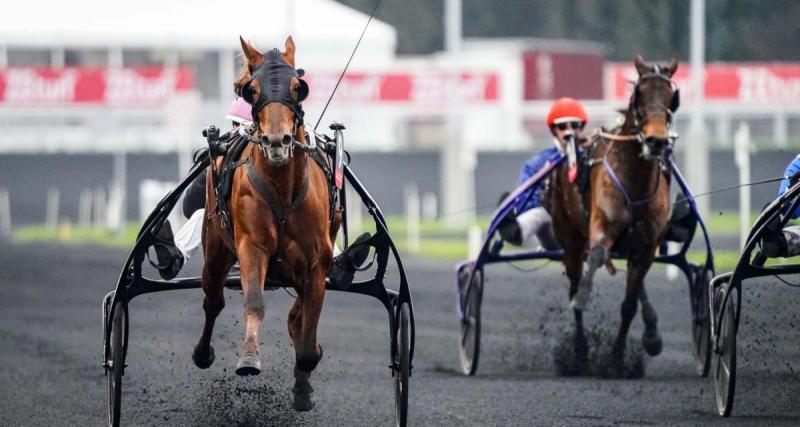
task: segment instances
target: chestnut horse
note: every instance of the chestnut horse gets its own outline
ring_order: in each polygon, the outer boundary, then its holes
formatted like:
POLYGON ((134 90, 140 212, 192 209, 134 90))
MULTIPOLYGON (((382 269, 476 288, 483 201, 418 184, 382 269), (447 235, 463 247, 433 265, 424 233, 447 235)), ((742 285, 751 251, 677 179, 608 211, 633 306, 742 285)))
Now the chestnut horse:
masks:
POLYGON ((579 362, 587 361, 588 350, 584 332, 582 314, 590 301, 594 274, 604 264, 613 275, 614 268, 610 261, 610 251, 627 254, 627 284, 621 308, 621 323, 613 348, 614 364, 620 373, 629 327, 641 301, 645 330, 642 341, 644 349, 651 355, 658 355, 662 348, 662 340, 657 327, 657 315, 646 294, 644 280, 667 229, 670 210, 669 190, 670 176, 666 161, 669 151, 672 116, 679 103, 679 94, 671 78, 679 64, 674 60, 667 66, 649 65, 638 55, 634 62, 639 76, 625 114, 625 122, 610 134, 601 133, 588 151, 589 189, 582 195, 577 185, 567 182, 567 167, 562 165, 552 176, 548 193, 548 209, 553 218, 554 231, 564 250, 564 266, 570 282, 569 295, 576 322, 575 349, 579 362), (588 272, 583 272, 584 258, 588 264, 588 272))
POLYGON ((288 315, 288 328, 296 353, 293 407, 297 410, 312 409, 310 375, 322 357, 322 348, 317 341, 317 328, 325 293, 325 277, 333 258, 332 247, 337 228, 329 222, 328 184, 323 172, 308 155, 301 103, 308 93, 308 87, 295 67, 295 45, 291 37, 286 39, 284 53, 276 50, 262 53, 239 37, 246 65, 234 85, 237 92, 252 105, 253 119, 258 128, 240 158, 247 160, 234 172, 230 201, 230 227, 226 228, 219 213, 209 167, 206 191, 207 201, 203 237, 205 264, 202 275, 202 287, 204 294, 205 326, 193 353, 194 363, 203 370, 214 362, 214 350, 210 343, 215 320, 225 304, 223 289, 228 272, 238 259, 241 270, 241 284, 244 295, 245 332, 236 371, 240 375, 260 374, 260 351, 258 333, 265 309, 263 292, 267 275, 294 286, 297 297, 288 315))

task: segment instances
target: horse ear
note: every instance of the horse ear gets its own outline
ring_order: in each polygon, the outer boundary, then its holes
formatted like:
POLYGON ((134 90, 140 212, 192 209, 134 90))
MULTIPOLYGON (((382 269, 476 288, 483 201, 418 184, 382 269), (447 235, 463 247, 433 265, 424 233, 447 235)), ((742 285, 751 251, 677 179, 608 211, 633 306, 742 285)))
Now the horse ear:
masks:
POLYGON ((296 87, 297 93, 298 102, 301 102, 306 99, 309 93, 309 87, 306 81, 302 79, 298 79, 299 83, 300 84, 296 87))
POLYGON ((668 65, 666 69, 667 73, 668 73, 669 77, 672 77, 676 71, 678 67, 678 60, 675 58, 673 58, 668 65))
POLYGON ((291 35, 286 38, 285 44, 285 49, 284 56, 286 60, 289 65, 294 66, 295 60, 295 45, 291 35))
POLYGON ((263 55, 255 48, 243 39, 240 34, 240 41, 243 53, 246 59, 250 65, 254 67, 258 66, 263 59, 263 55))
POLYGON ((640 76, 648 73, 652 71, 651 68, 646 62, 641 55, 637 55, 634 60, 634 64, 636 68, 638 73, 640 76))

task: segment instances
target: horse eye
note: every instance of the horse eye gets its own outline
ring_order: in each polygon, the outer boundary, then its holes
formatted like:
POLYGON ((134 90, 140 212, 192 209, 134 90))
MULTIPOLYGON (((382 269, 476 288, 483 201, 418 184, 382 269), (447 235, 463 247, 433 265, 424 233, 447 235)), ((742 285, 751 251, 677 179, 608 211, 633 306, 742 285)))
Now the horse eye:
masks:
POLYGON ((249 81, 247 84, 246 84, 241 88, 240 95, 243 98, 249 103, 253 103, 255 92, 253 88, 250 83, 249 81))

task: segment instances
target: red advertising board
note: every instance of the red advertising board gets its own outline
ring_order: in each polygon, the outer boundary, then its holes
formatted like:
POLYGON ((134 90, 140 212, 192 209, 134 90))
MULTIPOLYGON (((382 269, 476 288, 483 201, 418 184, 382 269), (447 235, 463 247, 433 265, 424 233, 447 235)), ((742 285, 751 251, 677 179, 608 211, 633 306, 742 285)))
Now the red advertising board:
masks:
MULTIPOLYGON (((21 67, 0 69, 0 105, 15 106, 47 106, 99 104, 126 107, 146 107, 163 105, 172 93, 195 89, 194 72, 189 68, 182 67, 176 68, 150 67, 113 69, 84 67, 60 69, 21 67)), ((492 102, 499 99, 499 77, 497 73, 464 72, 455 80, 443 72, 434 71, 422 73, 407 72, 395 73, 383 73, 351 72, 346 75, 337 89, 336 100, 337 104, 398 103, 445 105, 453 95, 459 102, 472 103, 492 102)), ((309 102, 325 102, 339 79, 339 72, 308 72, 305 77, 311 88, 309 102)))
POLYGON ((524 81, 523 100, 547 100, 567 96, 582 99, 603 99, 602 83, 604 59, 602 53, 568 53, 549 51, 530 51, 523 53, 524 81))
MULTIPOLYGON (((463 72, 458 79, 453 79, 443 72, 415 73, 376 73, 354 72, 346 74, 337 90, 335 100, 336 104, 397 103, 444 105, 454 96, 459 102, 472 103, 492 102, 499 100, 499 75, 494 73, 463 72)), ((313 102, 324 102, 330 95, 339 77, 339 73, 320 73, 308 72, 305 77, 310 87, 309 100, 313 102)))
MULTIPOLYGON (((705 69, 705 98, 711 101, 726 101, 748 103, 800 103, 800 64, 746 63, 727 63, 725 64, 708 64, 705 69)), ((629 64, 608 64, 606 68, 606 98, 621 101, 628 101, 633 85, 629 82, 636 81, 637 75, 634 66, 629 64)), ((682 100, 690 100, 692 96, 690 82, 691 74, 687 64, 682 64, 673 78, 681 90, 682 100)))
POLYGON ((102 104, 125 107, 146 107, 163 105, 173 93, 194 89, 195 85, 194 73, 190 68, 182 67, 175 68, 153 67, 118 68, 101 68, 81 67, 58 69, 23 67, 12 67, 0 70, 0 104, 11 106, 49 106, 102 104))

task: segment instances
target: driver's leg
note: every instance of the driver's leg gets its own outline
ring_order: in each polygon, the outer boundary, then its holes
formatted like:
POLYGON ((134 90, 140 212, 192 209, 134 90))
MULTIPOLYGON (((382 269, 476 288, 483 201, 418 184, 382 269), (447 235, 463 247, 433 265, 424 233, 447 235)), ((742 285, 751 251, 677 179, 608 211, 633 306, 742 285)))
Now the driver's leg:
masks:
POLYGON ((552 218, 544 207, 537 207, 524 212, 517 217, 517 221, 519 225, 522 241, 522 245, 528 245, 534 242, 534 239, 538 240, 540 246, 547 250, 556 250, 561 248, 555 236, 552 225, 552 218))
POLYGON ((334 259, 327 276, 333 289, 345 290, 352 284, 357 267, 361 266, 365 262, 370 250, 370 246, 364 243, 371 237, 370 233, 364 232, 356 238, 344 252, 338 253, 338 248, 334 243, 334 259))
POLYGON ((202 227, 205 202, 205 191, 206 173, 201 173, 192 183, 184 194, 183 207, 183 213, 189 219, 174 236, 168 219, 156 234, 157 241, 154 246, 158 260, 159 267, 158 271, 163 279, 170 280, 178 275, 186 260, 199 248, 201 243, 202 227))
POLYGON ((791 257, 795 256, 800 255, 800 226, 791 226, 784 228, 783 233, 782 233, 786 242, 786 251, 784 257, 791 257))
POLYGON ((184 259, 183 254, 179 251, 174 242, 174 238, 171 226, 169 220, 165 220, 164 224, 155 234, 155 242, 153 245, 158 261, 158 265, 157 269, 161 277, 166 280, 170 280, 177 276, 184 263, 184 259))

